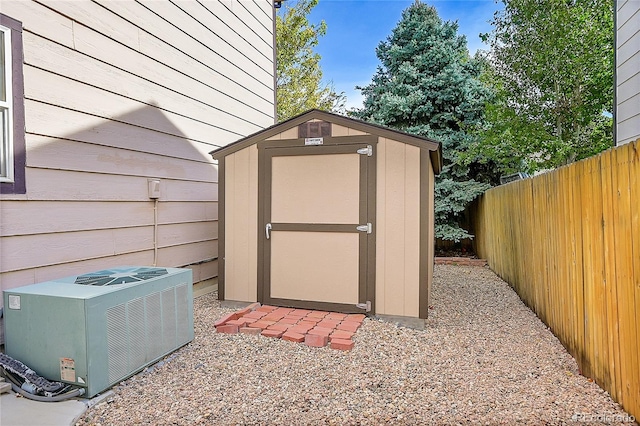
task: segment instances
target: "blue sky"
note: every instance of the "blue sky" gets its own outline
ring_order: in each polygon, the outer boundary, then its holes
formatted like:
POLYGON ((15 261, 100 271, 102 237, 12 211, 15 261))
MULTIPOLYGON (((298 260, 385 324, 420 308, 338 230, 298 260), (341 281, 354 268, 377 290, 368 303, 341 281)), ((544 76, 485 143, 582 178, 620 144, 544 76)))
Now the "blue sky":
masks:
MULTIPOLYGON (((333 81, 336 91, 347 94, 347 107, 359 107, 363 104, 360 92, 354 87, 369 84, 379 62, 375 53, 376 46, 388 36, 400 20, 402 11, 412 4, 414 0, 319 0, 319 4, 313 10, 309 18, 310 22, 317 23, 323 20, 327 23, 327 34, 321 38, 316 51, 322 56, 321 65, 325 82, 333 81)), ((492 30, 489 22, 500 5, 493 0, 428 0, 427 3, 436 7, 438 13, 443 20, 458 21, 460 33, 466 35, 469 48, 472 54, 477 50, 488 48, 480 41, 479 34, 492 30)))

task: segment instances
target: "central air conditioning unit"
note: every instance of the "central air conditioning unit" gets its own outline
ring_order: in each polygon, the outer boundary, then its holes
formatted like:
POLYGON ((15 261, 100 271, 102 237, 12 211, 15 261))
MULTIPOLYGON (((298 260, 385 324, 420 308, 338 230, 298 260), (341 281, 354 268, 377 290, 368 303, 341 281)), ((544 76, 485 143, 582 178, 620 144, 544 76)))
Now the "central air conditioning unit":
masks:
POLYGON ((149 267, 120 267, 26 286, 4 291, 5 349, 6 354, 24 363, 38 374, 52 381, 59 381, 84 387, 88 398, 105 390, 191 341, 194 337, 192 271, 188 269, 149 267))

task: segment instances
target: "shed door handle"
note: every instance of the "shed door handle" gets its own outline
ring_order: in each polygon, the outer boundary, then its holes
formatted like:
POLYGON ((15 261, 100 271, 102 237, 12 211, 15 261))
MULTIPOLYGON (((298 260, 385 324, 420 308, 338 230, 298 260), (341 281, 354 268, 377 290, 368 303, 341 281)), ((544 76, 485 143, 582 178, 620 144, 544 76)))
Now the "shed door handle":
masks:
POLYGON ((266 238, 267 240, 270 239, 270 232, 272 228, 272 227, 271 223, 267 223, 265 227, 266 238))

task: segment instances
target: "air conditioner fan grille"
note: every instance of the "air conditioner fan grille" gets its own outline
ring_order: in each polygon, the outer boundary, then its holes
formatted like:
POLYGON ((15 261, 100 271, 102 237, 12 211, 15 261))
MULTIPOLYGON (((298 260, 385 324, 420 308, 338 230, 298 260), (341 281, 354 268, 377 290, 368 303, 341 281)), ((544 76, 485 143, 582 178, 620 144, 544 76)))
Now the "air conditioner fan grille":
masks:
POLYGON ((104 270, 86 274, 76 277, 75 284, 86 285, 103 286, 129 283, 142 281, 158 277, 168 273, 166 269, 162 268, 136 268, 124 272, 121 270, 104 270))

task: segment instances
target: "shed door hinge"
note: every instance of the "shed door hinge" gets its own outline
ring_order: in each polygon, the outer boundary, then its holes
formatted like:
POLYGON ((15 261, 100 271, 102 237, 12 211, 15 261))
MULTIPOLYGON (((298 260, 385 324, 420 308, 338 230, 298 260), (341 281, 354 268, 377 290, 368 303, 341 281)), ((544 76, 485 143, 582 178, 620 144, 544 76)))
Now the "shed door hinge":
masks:
POLYGON ((371 301, 367 301, 364 303, 360 303, 356 304, 356 307, 360 309, 364 309, 366 312, 370 312, 371 310, 371 301))
POLYGON ((357 150, 357 153, 360 154, 370 156, 374 155, 373 154, 373 149, 371 145, 366 146, 368 147, 361 148, 357 150))
POLYGON ((370 223, 366 223, 368 224, 356 226, 356 230, 357 230, 361 232, 366 232, 369 234, 373 233, 372 232, 372 224, 370 223))

